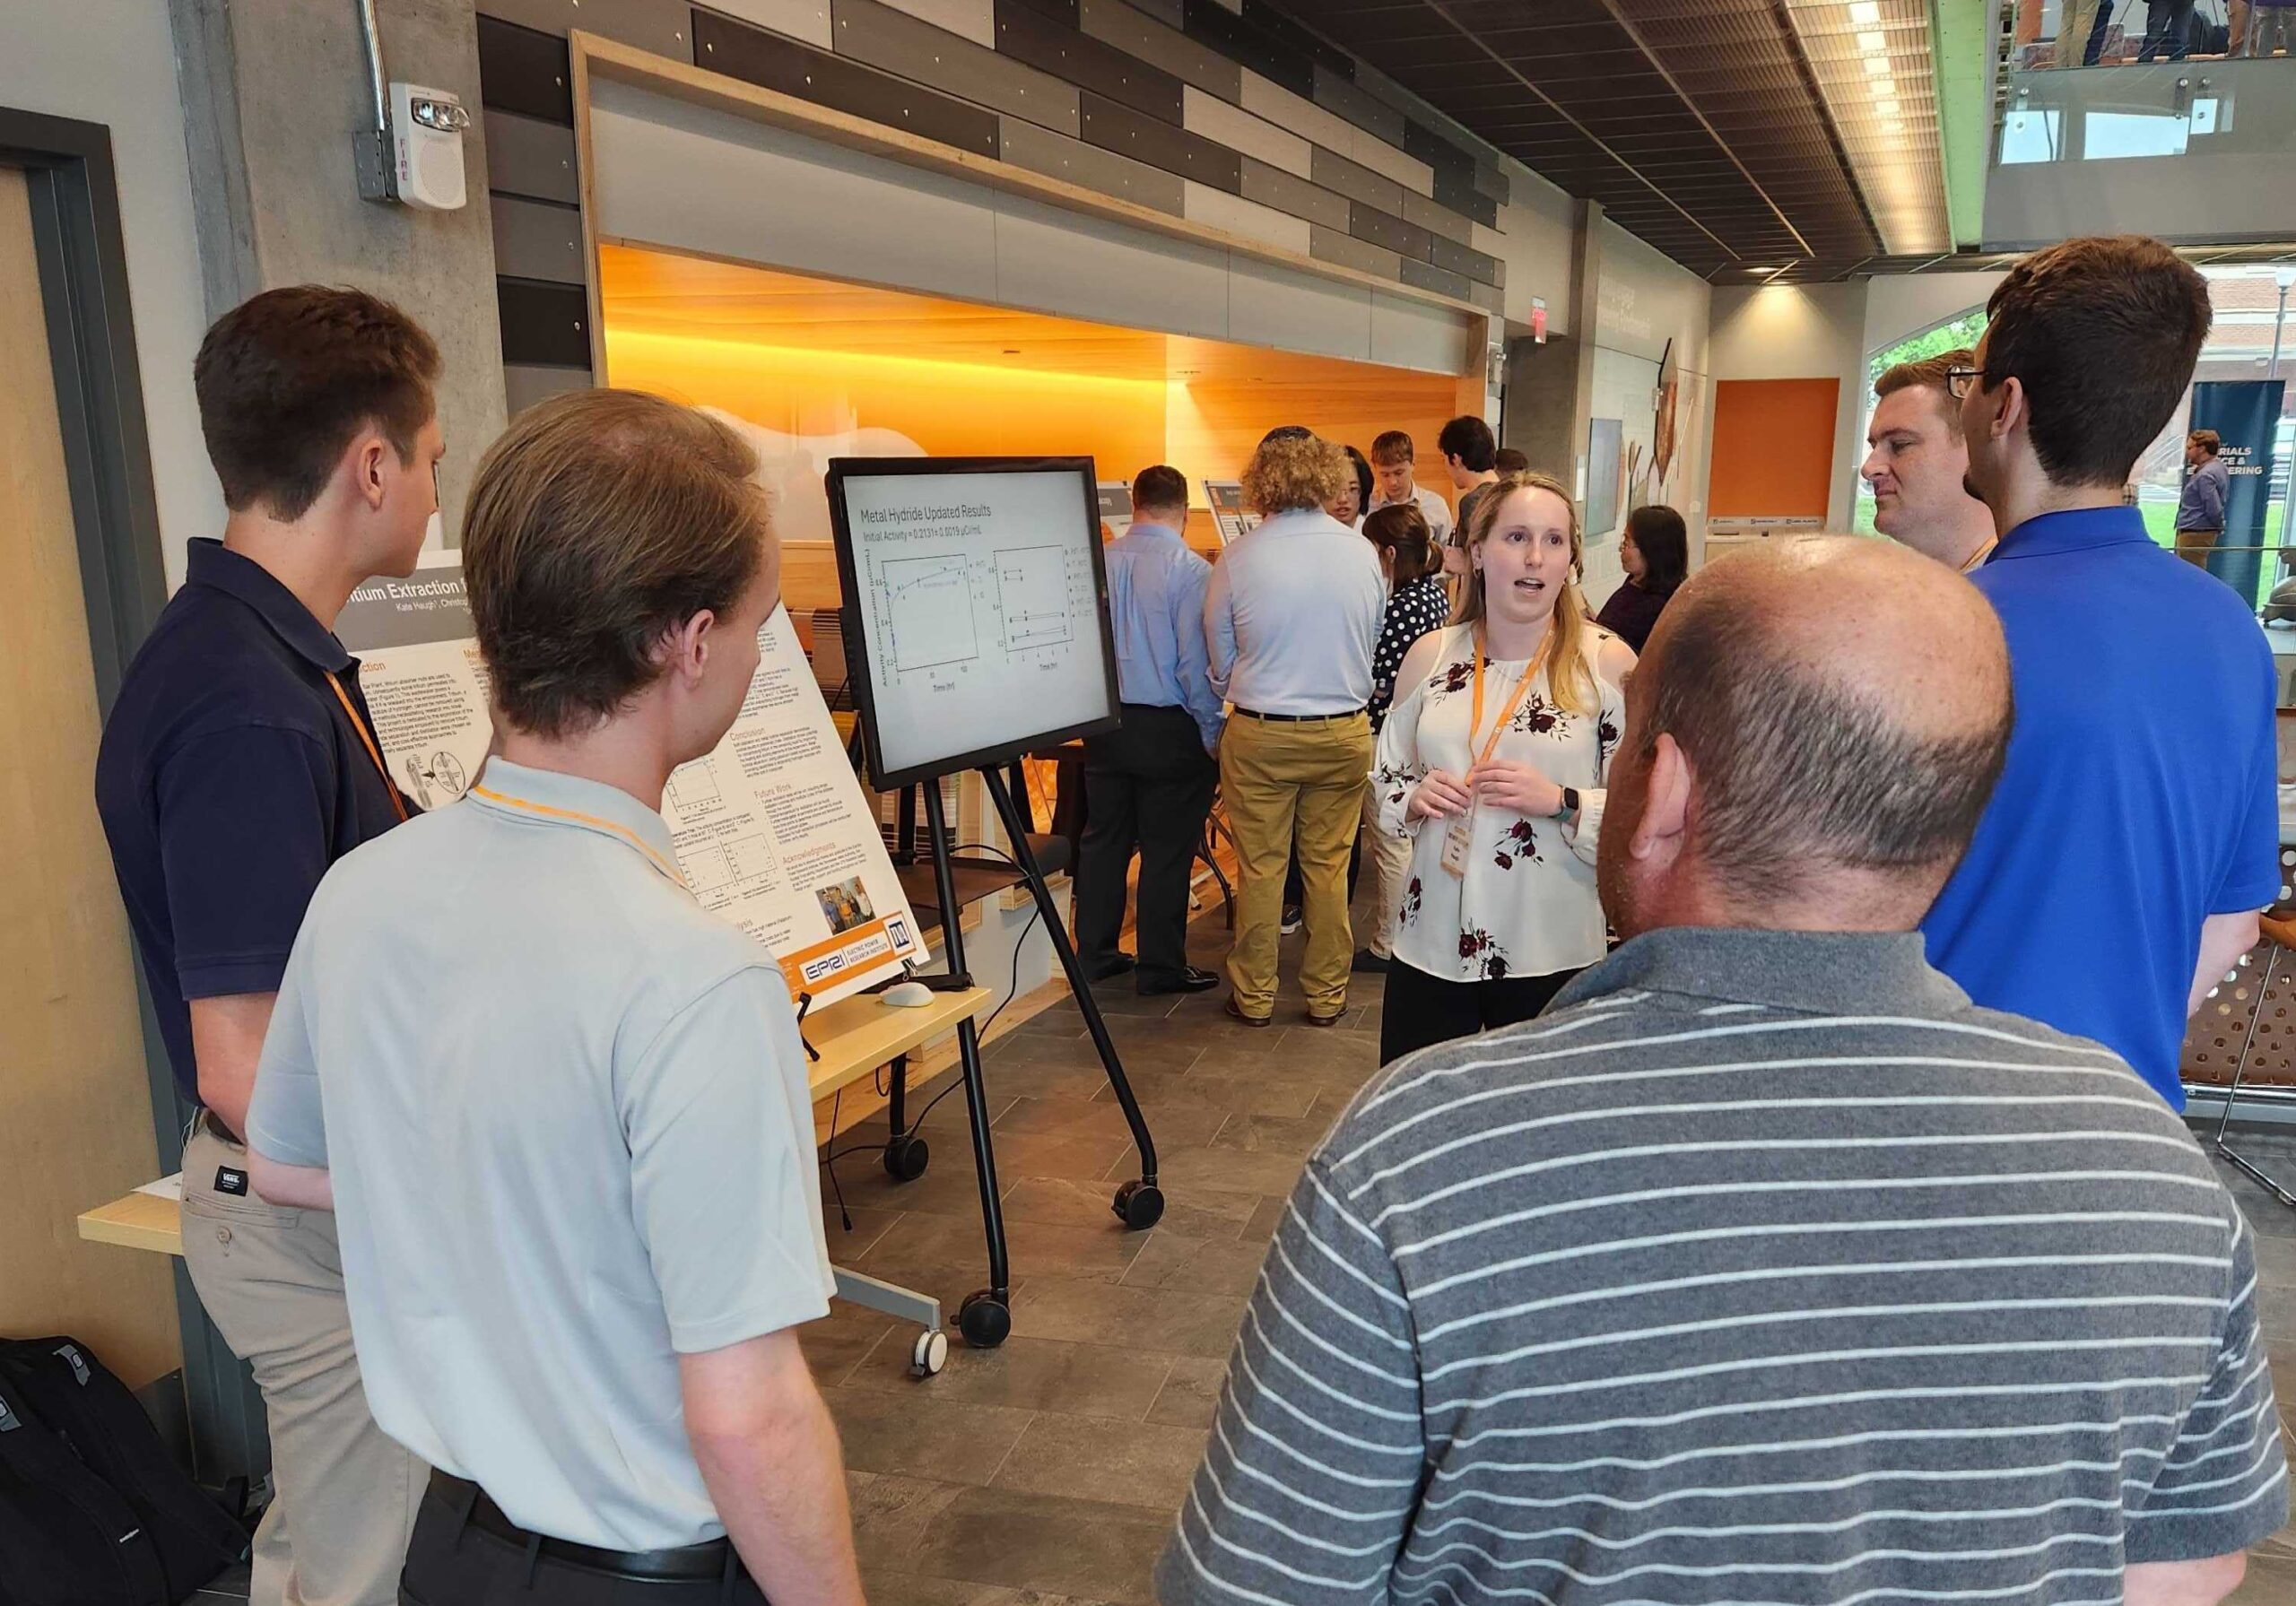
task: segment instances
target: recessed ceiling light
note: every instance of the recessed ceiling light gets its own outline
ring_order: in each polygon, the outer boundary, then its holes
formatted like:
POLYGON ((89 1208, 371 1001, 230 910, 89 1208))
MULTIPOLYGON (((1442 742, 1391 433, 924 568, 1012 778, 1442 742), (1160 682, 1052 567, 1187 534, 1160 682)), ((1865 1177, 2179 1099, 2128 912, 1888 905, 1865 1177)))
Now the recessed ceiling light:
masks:
POLYGON ((1864 68, 1869 75, 1876 78, 1888 76, 1891 71, 1891 65, 1885 58, 1879 56, 1868 56, 1864 58, 1864 68))
POLYGON ((1848 17, 1854 26, 1867 27, 1877 25, 1880 21, 1880 7, 1877 0, 1855 0, 1848 7, 1848 17))
POLYGON ((1856 35, 1858 48, 1872 55, 1885 51, 1887 48, 1886 35, 1879 30, 1865 30, 1856 35))

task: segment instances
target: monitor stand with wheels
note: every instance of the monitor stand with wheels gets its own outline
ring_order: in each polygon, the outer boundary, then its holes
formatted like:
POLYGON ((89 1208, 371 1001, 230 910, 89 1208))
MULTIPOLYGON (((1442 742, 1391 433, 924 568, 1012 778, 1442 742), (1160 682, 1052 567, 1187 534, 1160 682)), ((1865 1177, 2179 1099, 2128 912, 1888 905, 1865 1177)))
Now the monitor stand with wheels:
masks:
MULTIPOLYGON (((1153 1227, 1164 1212, 1153 1141, 1031 843, 1031 836, 1004 776, 993 767, 978 771, 1013 846, 1013 868, 955 856, 937 777, 920 782, 935 896, 927 901, 912 895, 912 907, 929 901, 939 914, 947 972, 961 977, 968 972, 960 911, 962 905, 1018 883, 1027 885, 1127 1124, 1140 1160, 1140 1175, 1116 1188, 1110 1208, 1127 1228, 1153 1227), (997 885, 960 892, 960 872, 975 878, 990 872, 1001 878, 997 885)), ((1006 1237, 1002 1215, 976 1024, 969 1018, 957 1027, 959 1053, 987 1243, 989 1285, 965 1297, 959 1308, 958 1325, 969 1344, 993 1348, 1011 1331, 1011 1298, 1006 1237)), ((885 1152, 886 1170, 899 1181, 911 1180, 926 1169, 924 1140, 904 1122, 906 1089, 895 1079, 888 1111, 892 1131, 885 1152)), ((906 869, 915 864, 914 832, 904 828, 895 855, 896 866, 906 869)), ((905 828, 914 820, 905 793, 900 808, 905 828)))

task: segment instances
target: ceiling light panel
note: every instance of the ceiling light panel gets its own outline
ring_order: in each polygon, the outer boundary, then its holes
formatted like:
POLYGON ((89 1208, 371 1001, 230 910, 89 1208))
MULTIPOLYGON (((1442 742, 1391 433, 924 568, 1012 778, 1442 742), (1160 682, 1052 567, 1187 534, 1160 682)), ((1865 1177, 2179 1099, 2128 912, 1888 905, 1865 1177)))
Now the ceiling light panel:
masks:
POLYGON ((1927 0, 1784 0, 1784 9, 1866 204, 1890 256, 1914 256, 1951 250, 1927 0))

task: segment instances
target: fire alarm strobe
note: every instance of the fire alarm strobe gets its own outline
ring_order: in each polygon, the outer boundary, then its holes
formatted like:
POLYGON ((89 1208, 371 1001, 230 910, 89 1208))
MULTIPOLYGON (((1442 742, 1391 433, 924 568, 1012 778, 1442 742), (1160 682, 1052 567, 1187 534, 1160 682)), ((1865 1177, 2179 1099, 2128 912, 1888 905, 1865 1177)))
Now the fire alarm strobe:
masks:
POLYGON ((466 202, 463 138, 471 123, 470 115, 454 93, 396 81, 390 86, 396 198, 412 206, 443 211, 461 209, 466 202))

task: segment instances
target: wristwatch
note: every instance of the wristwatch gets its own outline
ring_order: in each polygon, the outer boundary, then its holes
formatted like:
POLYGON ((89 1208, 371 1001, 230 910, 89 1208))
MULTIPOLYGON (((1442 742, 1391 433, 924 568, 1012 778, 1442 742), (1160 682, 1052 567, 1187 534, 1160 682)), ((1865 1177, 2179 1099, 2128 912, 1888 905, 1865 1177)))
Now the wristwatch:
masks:
POLYGON ((1566 786, 1561 789, 1561 806, 1554 817, 1559 819, 1577 814, 1580 807, 1580 795, 1575 789, 1566 786))

